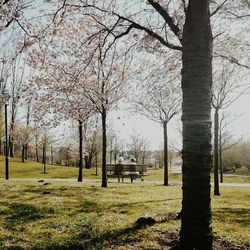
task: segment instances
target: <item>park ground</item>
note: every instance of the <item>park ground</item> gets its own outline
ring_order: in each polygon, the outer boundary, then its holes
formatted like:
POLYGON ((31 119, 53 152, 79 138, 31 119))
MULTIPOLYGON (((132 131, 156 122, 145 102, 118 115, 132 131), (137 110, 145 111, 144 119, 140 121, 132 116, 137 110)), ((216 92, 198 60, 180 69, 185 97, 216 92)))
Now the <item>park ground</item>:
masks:
MULTIPOLYGON (((95 169, 84 170, 84 177, 82 183, 77 182, 77 169, 72 167, 47 166, 47 174, 42 174, 43 168, 41 163, 28 162, 23 164, 17 159, 11 160, 10 165, 10 178, 7 182, 4 178, 4 163, 1 157, 0 182, 0 249, 108 249, 171 249, 176 243, 181 222, 176 217, 181 208, 181 173, 170 173, 170 186, 162 186, 162 169, 150 169, 144 183, 138 180, 132 184, 128 182, 120 183, 114 180, 108 182, 108 188, 101 188, 101 172, 96 176, 95 169)), ((221 186, 221 196, 212 196, 213 228, 217 249, 250 249, 250 236, 249 232, 250 222, 250 196, 249 177, 245 171, 242 176, 225 175, 225 186, 221 186)))

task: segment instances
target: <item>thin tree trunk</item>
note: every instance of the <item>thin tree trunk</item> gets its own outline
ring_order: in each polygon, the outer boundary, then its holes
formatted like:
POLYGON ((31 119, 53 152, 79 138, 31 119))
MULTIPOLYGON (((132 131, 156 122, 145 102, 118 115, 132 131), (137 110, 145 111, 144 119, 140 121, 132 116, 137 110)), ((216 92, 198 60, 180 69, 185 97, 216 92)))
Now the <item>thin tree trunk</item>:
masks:
POLYGON ((55 164, 54 163, 53 152, 53 147, 51 145, 51 165, 55 164))
MULTIPOLYGON (((27 116, 26 123, 28 129, 30 122, 30 103, 28 105, 27 116)), ((25 155, 24 153, 25 160, 28 160, 28 143, 25 144, 25 150, 24 148, 25 151, 25 155)))
POLYGON ((163 123, 164 139, 164 186, 168 186, 168 143, 167 126, 167 122, 165 122, 163 123))
POLYGON ((211 98, 212 76, 212 37, 210 23, 209 0, 191 0, 187 9, 182 42, 183 49, 182 62, 183 62, 182 75, 182 80, 183 102, 182 106, 183 138, 183 149, 182 154, 183 164, 182 168, 183 174, 182 178, 183 184, 182 215, 180 237, 180 249, 186 249, 212 250, 212 244, 211 209, 210 186, 211 156, 211 98))
POLYGON ((113 142, 112 144, 112 139, 111 137, 110 150, 110 165, 112 162, 112 146, 113 142))
POLYGON ((95 163, 96 167, 96 176, 98 176, 98 153, 96 151, 96 165, 95 163))
POLYGON ((103 105, 102 108, 102 140, 102 187, 107 187, 107 181, 106 164, 106 149, 107 145, 106 134, 106 109, 103 105))
POLYGON ((43 164, 43 168, 44 166, 43 170, 43 174, 46 174, 46 152, 45 145, 43 145, 43 162, 42 160, 43 164))
POLYGON ((220 182, 223 183, 223 169, 222 154, 222 140, 221 129, 218 131, 220 131, 219 138, 219 161, 220 177, 220 182))
POLYGON ((39 162, 39 158, 38 149, 38 138, 36 134, 35 139, 35 151, 36 157, 36 161, 39 162))
POLYGON ((25 157, 25 145, 22 145, 22 163, 24 163, 25 157))
MULTIPOLYGON (((14 138, 11 134, 11 136, 9 136, 9 155, 10 157, 14 157, 14 138)), ((12 110, 11 122, 10 127, 10 133, 13 133, 14 129, 14 127, 15 119, 13 115, 14 111, 12 110)))
POLYGON ((219 183, 218 166, 218 136, 219 124, 219 120, 218 109, 215 109, 214 120, 214 163, 213 167, 214 173, 214 195, 220 195, 219 188, 219 183))
POLYGON ((5 104, 5 141, 6 139, 5 146, 5 176, 7 181, 9 178, 9 162, 8 155, 9 157, 8 146, 8 126, 7 119, 8 121, 7 116, 7 104, 5 104))
POLYGON ((78 178, 78 182, 82 182, 82 177, 83 161, 83 148, 82 144, 83 138, 83 130, 82 125, 83 125, 81 120, 77 121, 79 122, 79 127, 78 125, 79 129, 79 167, 78 178))

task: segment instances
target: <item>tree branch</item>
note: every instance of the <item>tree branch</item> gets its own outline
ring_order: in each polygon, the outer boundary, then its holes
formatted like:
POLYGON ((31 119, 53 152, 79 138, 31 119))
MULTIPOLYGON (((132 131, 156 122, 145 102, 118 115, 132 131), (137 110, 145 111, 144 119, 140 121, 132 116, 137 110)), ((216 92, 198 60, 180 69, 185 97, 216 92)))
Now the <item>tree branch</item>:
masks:
MULTIPOLYGON (((111 13, 116 16, 119 20, 123 20, 128 22, 130 24, 128 28, 125 32, 120 33, 120 34, 115 36, 115 40, 120 38, 128 34, 133 28, 144 31, 149 35, 159 41, 160 43, 169 48, 172 49, 180 51, 182 50, 182 47, 180 46, 175 45, 168 42, 166 40, 156 33, 148 28, 143 26, 138 23, 137 23, 130 19, 120 15, 118 13, 114 12, 111 13)), ((66 2, 65 6, 68 7, 88 8, 92 8, 104 13, 109 13, 108 11, 100 8, 96 6, 87 4, 88 5, 83 5, 67 4, 66 2)), ((108 32, 114 35, 112 31, 113 31, 115 27, 113 25, 112 30, 108 30, 108 32)), ((117 26, 119 23, 120 22, 117 22, 117 26)))
POLYGON ((148 3, 161 15, 168 25, 173 33, 175 34, 177 38, 181 41, 181 31, 177 25, 176 24, 175 25, 173 20, 168 13, 160 4, 153 0, 148 0, 148 3))
POLYGON ((211 17, 217 13, 223 6, 228 0, 224 0, 221 4, 222 5, 220 5, 210 14, 210 18, 211 17))

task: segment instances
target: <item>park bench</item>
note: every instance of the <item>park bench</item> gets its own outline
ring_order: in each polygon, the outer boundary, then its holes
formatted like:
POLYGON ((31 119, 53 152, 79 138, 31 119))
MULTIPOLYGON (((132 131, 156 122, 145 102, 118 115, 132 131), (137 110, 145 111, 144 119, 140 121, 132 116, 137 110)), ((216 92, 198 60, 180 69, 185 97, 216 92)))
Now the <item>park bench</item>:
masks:
POLYGON ((132 183, 134 179, 141 178, 141 181, 143 181, 145 176, 147 175, 147 166, 143 164, 138 164, 128 163, 118 164, 120 163, 116 164, 107 164, 107 177, 110 178, 118 178, 118 182, 120 182, 120 178, 121 178, 123 183, 124 178, 130 178, 132 183))

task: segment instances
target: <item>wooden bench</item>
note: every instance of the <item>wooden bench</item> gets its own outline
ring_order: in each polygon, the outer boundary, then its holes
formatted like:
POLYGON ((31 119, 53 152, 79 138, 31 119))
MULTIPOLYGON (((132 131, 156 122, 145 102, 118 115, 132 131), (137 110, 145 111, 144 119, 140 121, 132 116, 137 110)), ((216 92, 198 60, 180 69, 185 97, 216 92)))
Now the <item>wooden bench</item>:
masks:
POLYGON ((136 178, 141 178, 141 181, 143 181, 145 176, 147 175, 147 166, 143 164, 123 163, 125 164, 107 164, 107 177, 110 178, 118 178, 118 182, 120 182, 120 178, 121 178, 123 183, 124 179, 125 178, 130 178, 132 183, 136 178))

